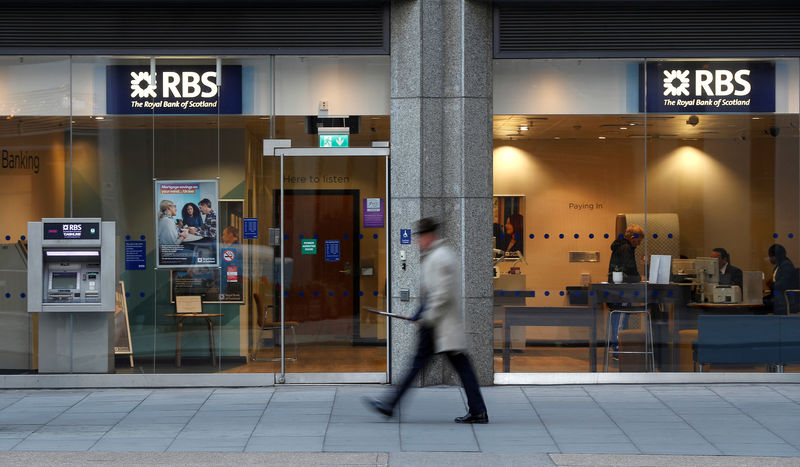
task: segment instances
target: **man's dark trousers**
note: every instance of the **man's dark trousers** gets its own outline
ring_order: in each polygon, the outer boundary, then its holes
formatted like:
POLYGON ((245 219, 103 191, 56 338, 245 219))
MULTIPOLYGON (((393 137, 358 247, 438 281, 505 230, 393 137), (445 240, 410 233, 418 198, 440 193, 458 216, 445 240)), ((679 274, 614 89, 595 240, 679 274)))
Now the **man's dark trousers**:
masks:
MULTIPOLYGON (((465 353, 451 351, 445 353, 461 380, 466 393, 470 414, 477 415, 486 412, 485 404, 480 391, 478 382, 468 357, 465 353)), ((389 403, 393 409, 411 385, 415 377, 427 364, 434 354, 434 344, 433 331, 430 327, 421 326, 419 334, 419 345, 410 370, 398 388, 393 399, 389 403)))

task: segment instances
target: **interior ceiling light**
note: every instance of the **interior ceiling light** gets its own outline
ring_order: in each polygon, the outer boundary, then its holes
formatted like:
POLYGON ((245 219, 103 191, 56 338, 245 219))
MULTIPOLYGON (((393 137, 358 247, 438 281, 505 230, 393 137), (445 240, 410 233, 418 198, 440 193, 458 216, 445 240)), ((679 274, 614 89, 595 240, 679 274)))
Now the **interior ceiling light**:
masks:
POLYGON ((607 139, 606 138, 605 136, 599 136, 598 139, 603 140, 607 139))
POLYGON ((629 128, 625 127, 619 127, 620 130, 626 130, 629 128))
POLYGON ((752 117, 752 120, 760 120, 760 117, 752 117))
POLYGON ((521 127, 520 125, 520 130, 522 131, 526 131, 528 130, 528 126, 526 125, 522 125, 521 127))
POLYGON ((98 116, 94 118, 97 120, 103 120, 106 118, 102 116, 98 116))

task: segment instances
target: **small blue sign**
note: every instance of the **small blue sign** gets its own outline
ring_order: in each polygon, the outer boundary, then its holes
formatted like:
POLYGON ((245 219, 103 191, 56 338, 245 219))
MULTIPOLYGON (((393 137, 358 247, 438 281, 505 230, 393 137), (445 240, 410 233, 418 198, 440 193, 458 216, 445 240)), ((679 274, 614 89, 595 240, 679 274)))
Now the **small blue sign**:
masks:
POLYGON ((337 240, 325 240, 325 261, 335 262, 336 261, 340 261, 340 242, 337 240))
POLYGON ((401 229, 400 232, 400 243, 403 244, 411 244, 411 229, 401 229))
POLYGON ((146 241, 125 241, 125 270, 146 270, 146 241))
POLYGON ((243 223, 243 239, 258 239, 258 218, 244 218, 243 223))

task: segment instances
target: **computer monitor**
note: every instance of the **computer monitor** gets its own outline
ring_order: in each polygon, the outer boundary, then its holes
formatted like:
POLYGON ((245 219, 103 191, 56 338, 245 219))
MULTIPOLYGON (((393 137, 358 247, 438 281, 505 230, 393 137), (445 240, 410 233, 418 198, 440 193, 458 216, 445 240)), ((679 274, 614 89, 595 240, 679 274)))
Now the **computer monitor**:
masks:
POLYGON ((693 275, 696 273, 695 268, 695 263, 694 259, 677 259, 673 258, 672 261, 671 272, 675 275, 693 275))
POLYGON ((697 257, 695 260, 695 267, 697 274, 699 280, 704 283, 710 283, 719 284, 719 264, 717 258, 707 257, 697 257))

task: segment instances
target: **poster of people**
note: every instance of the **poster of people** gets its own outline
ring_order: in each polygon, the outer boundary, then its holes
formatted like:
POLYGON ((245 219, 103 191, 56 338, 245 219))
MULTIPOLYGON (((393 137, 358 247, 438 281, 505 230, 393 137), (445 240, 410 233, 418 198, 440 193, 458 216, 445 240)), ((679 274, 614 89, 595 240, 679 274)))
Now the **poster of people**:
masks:
POLYGON ((219 265, 212 267, 199 266, 184 268, 176 268, 171 270, 171 302, 176 296, 187 295, 201 295, 203 303, 243 303, 244 250, 242 246, 243 200, 219 200, 219 210, 217 219, 219 232, 219 265))
POLYGON ((216 180, 183 181, 167 181, 157 180, 155 184, 155 199, 157 248, 157 267, 215 267, 219 265, 219 240, 217 236, 218 185, 216 180))
POLYGON ((493 218, 495 244, 495 248, 503 251, 506 256, 513 256, 514 252, 518 252, 524 255, 524 218, 522 213, 524 213, 524 196, 520 195, 501 196, 493 197, 493 218))

